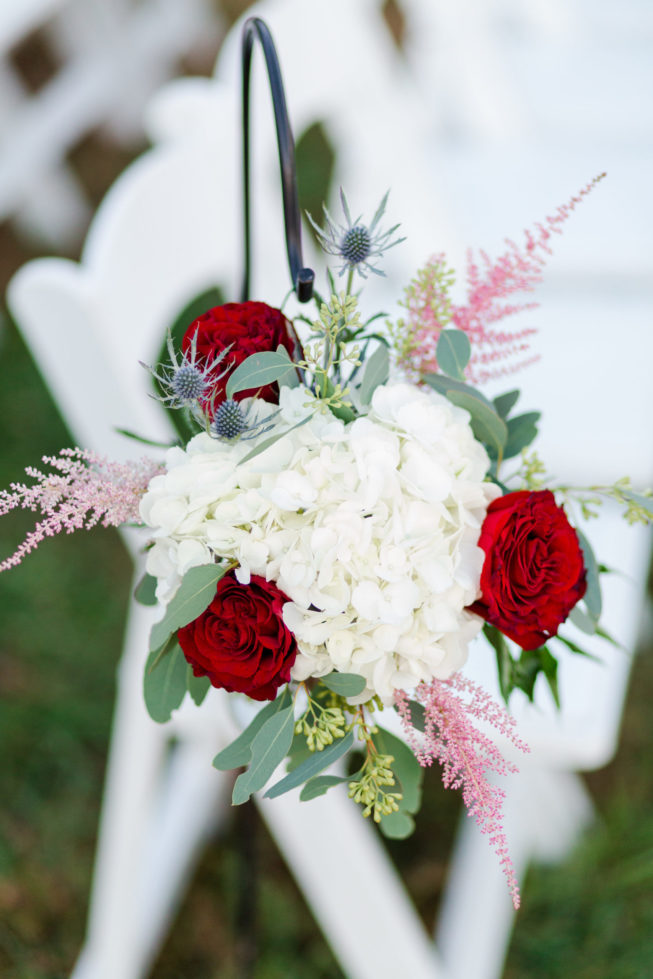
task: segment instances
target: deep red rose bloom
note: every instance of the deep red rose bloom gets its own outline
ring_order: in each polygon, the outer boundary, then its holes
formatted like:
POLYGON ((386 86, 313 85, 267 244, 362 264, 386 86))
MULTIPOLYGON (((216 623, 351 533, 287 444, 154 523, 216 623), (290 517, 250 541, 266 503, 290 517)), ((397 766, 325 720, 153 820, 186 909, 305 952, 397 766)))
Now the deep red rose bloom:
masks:
MULTIPOLYGON (((246 302, 242 303, 230 303, 212 308, 203 314, 189 326, 182 341, 182 353, 190 350, 193 336, 197 336, 196 345, 198 360, 209 363, 227 347, 231 347, 222 364, 234 369, 250 355, 264 351, 275 351, 280 344, 293 356, 296 342, 289 322, 280 310, 271 307, 261 302, 246 302)), ((278 403, 278 385, 274 383, 261 389, 245 390, 234 395, 236 401, 256 395, 269 402, 278 403)), ((229 373, 215 384, 210 399, 206 399, 205 407, 210 400, 217 407, 226 397, 225 391, 229 373)))
POLYGON ((230 572, 218 582, 215 596, 203 614, 178 631, 178 641, 195 676, 207 676, 213 686, 244 693, 256 701, 275 699, 278 687, 289 681, 291 669, 297 654, 296 639, 282 620, 283 605, 290 599, 273 584, 258 576, 252 576, 249 585, 240 584, 230 572))
POLYGON ((557 633, 558 628, 586 592, 586 575, 583 558, 576 533, 569 523, 562 507, 557 506, 553 494, 547 490, 535 492, 523 491, 510 493, 490 503, 478 543, 486 555, 481 576, 481 597, 470 609, 488 621, 524 649, 536 649, 557 633))

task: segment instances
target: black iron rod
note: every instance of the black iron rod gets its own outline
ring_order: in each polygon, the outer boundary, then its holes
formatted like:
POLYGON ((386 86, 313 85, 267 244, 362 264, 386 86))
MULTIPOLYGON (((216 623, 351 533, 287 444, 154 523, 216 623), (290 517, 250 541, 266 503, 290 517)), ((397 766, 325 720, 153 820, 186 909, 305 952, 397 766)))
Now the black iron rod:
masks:
POLYGON ((261 18, 252 17, 245 22, 242 35, 243 181, 244 207, 244 274, 241 295, 241 301, 249 300, 251 257, 250 148, 250 82, 252 53, 255 39, 259 40, 264 53, 274 110, 281 174, 286 244, 291 278, 298 300, 303 303, 309 301, 312 297, 315 273, 303 265, 301 238, 301 222, 298 198, 294 140, 289 120, 279 61, 269 28, 261 18))

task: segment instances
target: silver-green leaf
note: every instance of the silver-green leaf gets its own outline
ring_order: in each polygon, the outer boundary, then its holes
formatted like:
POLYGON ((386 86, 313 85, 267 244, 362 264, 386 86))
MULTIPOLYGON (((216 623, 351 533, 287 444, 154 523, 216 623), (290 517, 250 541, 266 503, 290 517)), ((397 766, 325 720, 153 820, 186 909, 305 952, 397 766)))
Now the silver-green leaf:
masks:
POLYGON ((436 348, 436 357, 440 370, 446 374, 459 380, 464 380, 464 369, 469 361, 471 353, 471 344, 466 334, 460 330, 452 329, 446 329, 441 332, 436 348))
POLYGON ((276 351, 264 351, 249 356, 236 368, 230 376, 226 386, 226 395, 229 400, 237 393, 246 390, 254 390, 262 388, 279 380, 295 368, 287 356, 283 356, 276 351))
POLYGON ((370 403, 373 393, 378 386, 383 384, 387 381, 389 374, 389 358, 388 349, 384 344, 380 343, 377 348, 367 361, 363 375, 359 391, 359 397, 361 404, 366 405, 370 403))
POLYGON ((350 776, 319 775, 312 778, 305 783, 300 793, 300 802, 309 801, 320 796, 325 794, 332 786, 353 780, 350 776))
POLYGON ((586 573, 587 588, 584 597, 584 601, 591 616, 596 622, 600 618, 602 607, 602 601, 598 565, 593 550, 588 540, 579 529, 575 528, 579 543, 582 551, 586 573))
POLYGON ((333 672, 325 676, 320 678, 320 682, 333 692, 341 696, 346 697, 356 696, 364 691, 366 684, 365 679, 358 675, 345 673, 333 672))
POLYGON ((205 611, 215 594, 216 586, 225 573, 225 569, 213 564, 191 568, 183 578, 178 590, 170 602, 162 620, 153 626, 150 636, 150 650, 159 649, 171 634, 191 622, 205 611))
POLYGON ((336 739, 333 743, 322 750, 313 752, 309 758, 295 768, 286 776, 269 789, 265 794, 265 798, 274 798, 301 785, 324 770, 345 754, 353 746, 354 736, 351 730, 344 738, 336 739))
POLYGON ((294 717, 292 705, 272 716, 263 726, 256 736, 252 744, 252 760, 249 768, 238 777, 234 786, 232 799, 233 805, 240 805, 247 801, 253 793, 263 788, 268 779, 287 754, 292 742, 294 727, 294 717))
POLYGON ((468 411, 470 415, 470 424, 475 437, 487 447, 491 454, 501 456, 507 441, 508 431, 506 424, 493 409, 488 407, 480 398, 470 395, 465 392, 451 391, 446 395, 452 403, 468 411))
POLYGON ((187 669, 186 683, 188 692, 197 706, 202 704, 211 686, 210 679, 206 676, 195 676, 192 668, 189 663, 187 669))
POLYGON ((146 707, 151 718, 158 723, 163 723, 170 719, 172 711, 180 706, 187 689, 186 683, 187 677, 187 663, 180 647, 177 645, 154 670, 152 666, 158 654, 158 650, 151 652, 146 663, 143 687, 144 696, 146 707))
POLYGON ((415 822, 411 815, 404 809, 382 816, 379 827, 383 835, 390 839, 404 839, 410 836, 413 832, 415 828, 415 822))
POLYGON ((134 592, 134 599, 141 604, 145 606, 153 606, 157 604, 155 592, 157 584, 157 579, 151 575, 145 574, 140 580, 134 592))
POLYGON ((215 768, 221 770, 229 770, 248 765, 252 756, 252 744, 256 736, 266 722, 273 716, 290 705, 291 697, 288 687, 284 687, 282 693, 272 702, 268 704, 257 713, 249 725, 234 741, 215 756, 212 763, 215 768))

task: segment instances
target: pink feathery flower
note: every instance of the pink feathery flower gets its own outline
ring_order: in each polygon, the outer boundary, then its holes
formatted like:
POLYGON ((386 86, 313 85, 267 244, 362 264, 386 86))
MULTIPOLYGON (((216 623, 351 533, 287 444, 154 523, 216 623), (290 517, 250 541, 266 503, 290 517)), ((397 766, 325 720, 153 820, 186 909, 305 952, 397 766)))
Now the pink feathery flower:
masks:
POLYGON ((17 483, 11 484, 10 490, 0 490, 0 516, 18 508, 39 512, 43 516, 13 555, 0 563, 0 572, 17 565, 46 538, 62 532, 70 533, 79 529, 89 529, 99 523, 104 527, 116 526, 139 519, 138 507, 152 477, 163 470, 160 464, 148 459, 123 463, 117 463, 102 458, 89 451, 74 448, 61 450, 57 457, 43 457, 43 462, 55 472, 44 473, 33 467, 26 468, 26 474, 35 481, 32 485, 17 483))
POLYGON ((459 672, 446 680, 435 680, 418 685, 415 698, 424 707, 424 733, 419 735, 412 722, 410 702, 405 691, 395 691, 395 702, 408 742, 421 766, 429 768, 435 760, 441 765, 443 783, 446 788, 462 789, 462 798, 469 815, 474 817, 482 832, 488 834, 506 876, 515 909, 519 908, 520 900, 518 882, 509 856, 503 822, 504 790, 488 777, 488 772, 500 777, 518 771, 513 763, 505 760, 492 740, 474 725, 475 720, 489 724, 520 750, 528 752, 528 746, 515 734, 515 720, 481 688, 459 672))
POLYGON ((562 233, 562 226, 579 203, 606 174, 600 174, 553 214, 524 233, 524 243, 520 246, 508 239, 506 251, 495 260, 482 250, 477 260, 469 250, 467 261, 467 298, 463 304, 452 303, 448 291, 453 282, 453 273, 447 268, 444 255, 435 255, 407 288, 405 304, 408 310, 410 339, 398 358, 403 367, 420 374, 437 372, 436 347, 441 331, 449 324, 467 334, 472 346, 472 354, 465 373, 470 383, 477 384, 515 371, 537 359, 535 355, 528 357, 529 339, 536 331, 532 328, 508 331, 497 331, 496 323, 520 312, 536 308, 538 304, 533 302, 507 302, 512 295, 532 291, 542 280, 542 271, 551 253, 551 235, 562 233))

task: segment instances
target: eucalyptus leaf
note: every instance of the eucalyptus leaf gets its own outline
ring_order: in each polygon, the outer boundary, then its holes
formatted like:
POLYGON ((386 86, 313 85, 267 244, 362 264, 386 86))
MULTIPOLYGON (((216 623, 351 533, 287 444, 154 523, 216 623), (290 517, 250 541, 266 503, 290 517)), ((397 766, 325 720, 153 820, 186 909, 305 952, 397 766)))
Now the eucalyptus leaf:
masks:
POLYGON ((264 798, 274 798, 301 785, 324 770, 345 754, 353 746, 354 736, 352 730, 342 738, 337 739, 321 751, 314 751, 310 757, 273 786, 265 794, 264 798))
POLYGON ((501 418, 506 419, 520 397, 520 391, 516 389, 492 399, 495 409, 501 418))
POLYGON ((149 574, 145 574, 138 583, 134 592, 134 597, 136 601, 145 606, 153 606, 157 604, 155 592, 157 584, 157 579, 149 574))
POLYGON ((364 678, 356 674, 340 673, 335 671, 325 676, 320 678, 320 682, 333 692, 341 696, 346 697, 356 696, 363 692, 367 683, 364 678))
POLYGON ((192 668, 189 663, 187 669, 186 683, 187 689, 189 694, 197 706, 200 706, 204 700, 211 686, 210 679, 206 676, 195 676, 192 668))
POLYGON ((568 617, 568 621, 572 622, 578 629, 588 635, 594 635, 597 631, 597 623, 578 603, 571 611, 568 617))
POLYGON ((507 429, 508 435, 502 458, 507 459, 515 457, 535 439, 538 433, 537 423, 541 416, 541 412, 528 412, 507 420, 507 429))
POLYGON ((579 543, 583 554, 586 576, 587 587, 584 597, 584 602, 592 618, 597 621, 600 617, 602 609, 602 601, 599 577, 599 568, 592 548, 588 540, 579 529, 575 528, 579 543))
POLYGON ((232 801, 234 805, 240 805, 247 801, 253 793, 261 789, 287 754, 292 742, 294 727, 293 706, 290 706, 276 713, 266 721, 254 739, 251 748, 251 766, 237 778, 233 790, 232 801))
POLYGON ((465 392, 450 391, 447 396, 454 404, 468 411, 471 417, 470 424, 475 437, 497 456, 502 456, 508 435, 506 424, 493 409, 488 407, 479 397, 470 395, 465 392))
POLYGON ((442 374, 426 374, 422 376, 422 380, 429 385, 432 389, 446 397, 449 397, 450 392, 456 392, 465 393, 482 401, 489 409, 494 410, 493 403, 486 398, 482 393, 475 388, 467 384, 442 374))
POLYGON ((152 655, 151 662, 149 662, 148 668, 149 672, 154 671, 167 654, 171 651, 176 643, 176 634, 172 633, 166 639, 162 645, 157 649, 151 651, 152 655))
POLYGON ((415 814, 421 806, 422 786, 424 771, 412 751, 403 741, 384 729, 378 727, 378 732, 372 736, 373 742, 381 753, 393 756, 394 760, 391 767, 398 781, 403 798, 399 801, 400 810, 415 814))
POLYGON ((234 741, 215 756, 212 763, 215 768, 221 770, 229 770, 248 765, 252 757, 252 743, 263 726, 271 717, 290 706, 292 699, 287 685, 278 697, 259 711, 248 726, 234 741))
POLYGON ((415 826, 415 822, 411 815, 407 812, 403 810, 398 811, 382 816, 379 826, 380 830, 385 837, 391 839, 405 839, 414 833, 415 826))
POLYGON ((471 345, 466 333, 456 329, 445 329, 441 333, 436 346, 436 356, 439 368, 444 373, 458 380, 464 380, 464 369, 469 361, 471 353, 471 345))
POLYGON ((300 802, 309 801, 320 796, 325 794, 332 786, 353 780, 350 776, 320 775, 312 778, 305 783, 300 793, 300 802))
POLYGON ((179 707, 186 693, 187 663, 180 647, 177 645, 157 669, 150 669, 158 653, 157 649, 151 652, 146 663, 143 686, 145 704, 151 718, 158 723, 163 723, 169 720, 173 710, 179 707))
POLYGON ((369 404, 375 389, 387 381, 389 374, 389 359, 388 348, 380 343, 374 352, 366 363, 359 392, 359 397, 362 404, 365 405, 369 404))
POLYGON ((169 604, 162 620, 154 624, 150 636, 150 650, 159 649, 170 635, 197 618, 207 608, 215 594, 216 586, 225 573, 225 569, 214 564, 192 567, 184 576, 178 589, 169 604))
POLYGON ((262 388, 279 380, 290 371, 295 369, 289 358, 275 351, 263 351, 249 356, 233 371, 228 380, 226 387, 226 394, 227 400, 233 398, 234 394, 247 390, 254 390, 262 388))

